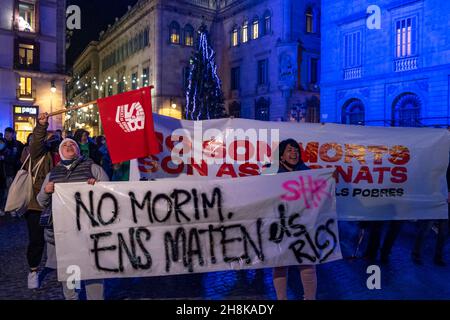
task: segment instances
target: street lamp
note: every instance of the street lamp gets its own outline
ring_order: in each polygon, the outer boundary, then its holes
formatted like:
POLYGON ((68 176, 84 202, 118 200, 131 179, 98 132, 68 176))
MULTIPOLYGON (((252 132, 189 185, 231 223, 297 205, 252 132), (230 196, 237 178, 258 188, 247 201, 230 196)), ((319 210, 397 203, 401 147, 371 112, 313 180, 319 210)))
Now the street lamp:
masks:
POLYGON ((175 109, 177 108, 177 104, 176 103, 172 98, 170 102, 172 108, 175 109))
POLYGON ((54 92, 55 94, 56 90, 55 80, 52 80, 51 83, 51 89, 50 89, 53 94, 54 92))

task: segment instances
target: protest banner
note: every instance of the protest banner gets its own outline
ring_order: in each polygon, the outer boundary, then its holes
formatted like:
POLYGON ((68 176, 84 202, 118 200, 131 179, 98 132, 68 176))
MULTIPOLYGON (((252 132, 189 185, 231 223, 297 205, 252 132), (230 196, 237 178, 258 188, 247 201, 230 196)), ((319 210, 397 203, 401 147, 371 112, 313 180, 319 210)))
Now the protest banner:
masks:
POLYGON ((183 179, 163 179, 152 182, 115 182, 98 183, 94 186, 82 183, 56 184, 53 196, 53 212, 59 281, 65 281, 70 274, 66 272, 75 266, 79 267, 81 279, 157 276, 241 269, 250 269, 303 264, 318 264, 333 261, 341 258, 335 203, 333 169, 320 169, 250 177, 241 180, 193 178, 183 179))
POLYGON ((429 128, 371 127, 334 124, 291 123, 281 122, 267 122, 244 119, 223 119, 194 122, 174 119, 154 114, 156 134, 159 142, 159 154, 146 158, 142 158, 132 163, 130 180, 146 180, 170 177, 193 176, 204 176, 212 178, 237 178, 260 174, 264 165, 278 158, 276 147, 280 141, 293 137, 298 142, 302 151, 302 158, 306 165, 313 169, 330 167, 336 169, 337 183, 337 212, 340 220, 367 221, 378 220, 441 219, 447 218, 447 197, 446 170, 449 163, 450 140, 448 130, 429 128), (154 167, 153 160, 158 161, 158 166, 154 167))
POLYGON ((152 87, 145 87, 140 89, 127 92, 96 100, 97 101, 103 128, 108 144, 108 149, 113 163, 118 163, 132 159, 155 154, 158 149, 154 129, 151 96, 151 91, 152 87))

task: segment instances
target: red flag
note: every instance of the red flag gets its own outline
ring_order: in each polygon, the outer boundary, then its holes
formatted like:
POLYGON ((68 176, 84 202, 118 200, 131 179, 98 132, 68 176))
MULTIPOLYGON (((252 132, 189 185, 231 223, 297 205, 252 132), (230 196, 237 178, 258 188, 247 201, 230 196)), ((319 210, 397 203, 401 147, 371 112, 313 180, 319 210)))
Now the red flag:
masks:
POLYGON ((140 158, 159 153, 159 149, 155 133, 152 115, 151 92, 152 87, 146 87, 141 89, 128 92, 97 100, 100 115, 111 158, 113 163, 118 163, 133 159, 140 158))

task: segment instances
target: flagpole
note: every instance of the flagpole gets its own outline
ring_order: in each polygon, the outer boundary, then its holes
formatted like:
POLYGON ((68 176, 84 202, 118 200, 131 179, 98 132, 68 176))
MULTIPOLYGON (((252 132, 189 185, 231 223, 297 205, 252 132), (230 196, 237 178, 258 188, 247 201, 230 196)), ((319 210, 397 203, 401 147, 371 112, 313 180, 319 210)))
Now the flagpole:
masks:
POLYGON ((90 105, 96 104, 97 102, 97 100, 93 100, 93 101, 72 107, 64 109, 59 110, 48 114, 48 117, 50 117, 61 114, 76 110, 87 107, 90 105))

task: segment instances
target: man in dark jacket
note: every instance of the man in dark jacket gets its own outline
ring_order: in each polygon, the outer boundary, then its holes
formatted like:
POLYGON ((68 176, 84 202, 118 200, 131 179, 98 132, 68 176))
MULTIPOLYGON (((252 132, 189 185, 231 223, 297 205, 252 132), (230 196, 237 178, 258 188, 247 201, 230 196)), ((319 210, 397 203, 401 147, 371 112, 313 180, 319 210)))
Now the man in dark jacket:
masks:
POLYGON ((16 174, 20 168, 21 165, 20 160, 23 148, 23 144, 15 139, 15 132, 13 128, 9 127, 5 129, 5 133, 4 137, 5 141, 5 147, 2 153, 3 164, 4 168, 5 184, 4 193, 3 191, 2 199, 0 199, 0 210, 4 211, 5 206, 8 192, 11 185, 14 180, 16 174))

